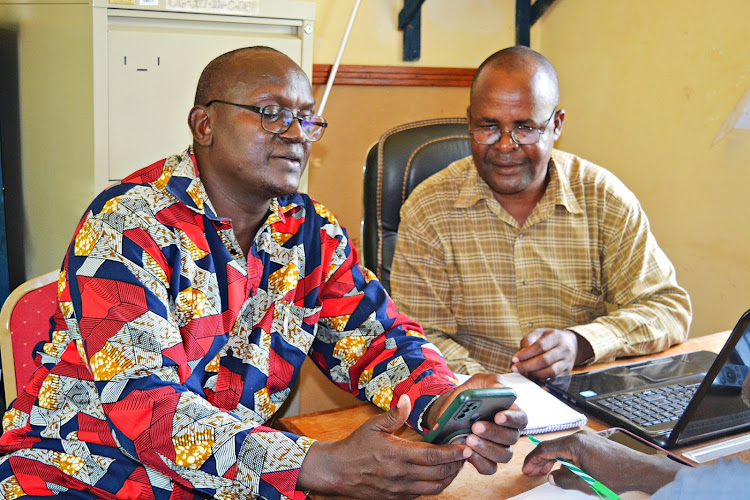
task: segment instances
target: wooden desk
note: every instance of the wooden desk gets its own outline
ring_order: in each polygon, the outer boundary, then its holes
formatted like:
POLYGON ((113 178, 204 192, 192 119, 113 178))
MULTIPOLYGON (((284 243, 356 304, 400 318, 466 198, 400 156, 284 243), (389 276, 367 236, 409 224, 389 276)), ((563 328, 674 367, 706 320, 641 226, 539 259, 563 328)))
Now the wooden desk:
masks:
MULTIPOLYGON (((437 497, 423 497, 450 500, 507 498, 517 495, 541 484, 547 480, 544 476, 532 478, 522 474, 521 467, 525 456, 534 446, 528 439, 523 438, 513 447, 514 455, 508 464, 499 464, 497 472, 491 476, 480 475, 469 463, 464 467, 452 484, 437 497)), ((343 439, 370 417, 382 413, 380 409, 368 403, 347 408, 331 410, 280 419, 276 425, 284 430, 326 441, 343 439)), ((664 352, 655 355, 624 359, 604 364, 597 364, 595 368, 599 368, 698 350, 706 350, 719 353, 730 332, 727 331, 689 340, 664 352)), ((398 434, 403 438, 417 441, 422 437, 415 431, 409 428, 402 428, 398 434)), ((586 428, 598 431, 610 427, 590 417, 586 428)), ((563 431, 541 435, 541 439, 550 439, 564 435, 572 431, 563 431)), ((706 446, 711 441, 680 449, 678 453, 706 446)), ((750 450, 734 455, 745 461, 750 462, 750 450)), ((318 495, 312 498, 323 498, 318 495)))

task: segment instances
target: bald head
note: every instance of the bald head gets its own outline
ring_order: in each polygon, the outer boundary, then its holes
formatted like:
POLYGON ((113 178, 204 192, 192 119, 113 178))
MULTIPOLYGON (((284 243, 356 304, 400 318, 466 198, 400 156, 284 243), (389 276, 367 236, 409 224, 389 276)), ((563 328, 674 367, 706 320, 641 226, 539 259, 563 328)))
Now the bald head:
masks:
POLYGON ((536 98, 545 102, 550 102, 554 107, 559 101, 559 84, 556 70, 549 60, 539 53, 525 46, 513 46, 501 50, 488 57, 479 67, 475 73, 471 88, 471 101, 475 100, 478 89, 487 83, 487 73, 501 72, 513 77, 517 81, 525 82, 533 91, 536 98))
POLYGON ((194 100, 194 105, 203 105, 213 99, 221 98, 230 89, 241 85, 247 92, 255 86, 267 82, 275 83, 284 78, 290 70, 304 73, 302 69, 286 55, 275 49, 263 46, 253 46, 234 50, 221 55, 212 60, 204 69, 199 79, 194 100))

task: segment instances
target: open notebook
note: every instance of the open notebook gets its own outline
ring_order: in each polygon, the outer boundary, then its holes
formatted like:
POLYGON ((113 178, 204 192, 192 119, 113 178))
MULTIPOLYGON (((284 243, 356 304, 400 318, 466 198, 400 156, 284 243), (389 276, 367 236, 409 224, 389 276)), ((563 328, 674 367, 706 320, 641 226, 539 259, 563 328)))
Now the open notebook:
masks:
MULTIPOLYGON (((516 403, 528 416, 528 426, 522 431, 522 435, 531 434, 540 434, 574 428, 586 425, 587 417, 564 403, 529 379, 517 373, 500 374, 501 383, 506 386, 511 387, 516 391, 517 396, 516 403)), ((468 375, 457 374, 458 381, 462 383, 469 379, 468 375)))

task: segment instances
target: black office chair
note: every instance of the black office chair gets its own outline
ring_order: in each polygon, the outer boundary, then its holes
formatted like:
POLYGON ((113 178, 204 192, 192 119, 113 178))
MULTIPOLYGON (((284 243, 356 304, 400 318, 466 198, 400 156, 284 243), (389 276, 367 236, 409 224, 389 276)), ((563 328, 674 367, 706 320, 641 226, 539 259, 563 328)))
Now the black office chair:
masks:
POLYGON ((452 162, 471 154, 467 122, 465 118, 444 118, 427 120, 404 124, 388 131, 369 149, 364 168, 364 210, 362 222, 362 257, 364 265, 376 274, 386 289, 390 292, 390 274, 400 220, 400 208, 415 187, 426 178, 448 166, 452 162))

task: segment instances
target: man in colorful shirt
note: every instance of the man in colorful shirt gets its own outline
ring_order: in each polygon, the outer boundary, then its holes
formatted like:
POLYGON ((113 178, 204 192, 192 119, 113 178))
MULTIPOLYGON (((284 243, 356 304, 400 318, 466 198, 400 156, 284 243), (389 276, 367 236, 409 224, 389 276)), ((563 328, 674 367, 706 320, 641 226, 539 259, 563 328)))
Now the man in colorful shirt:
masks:
POLYGON ((560 94, 556 71, 548 59, 526 47, 510 47, 491 55, 476 71, 467 112, 472 140, 472 155, 454 163, 419 185, 403 204, 391 277, 392 296, 402 312, 417 320, 457 373, 517 371, 540 379, 568 373, 575 365, 661 351, 686 338, 691 318, 691 305, 686 291, 677 285, 675 270, 650 231, 648 220, 636 197, 613 174, 579 157, 553 149, 561 133, 565 112, 558 108, 560 94))
POLYGON ((60 304, 50 341, 35 352, 41 366, 3 419, 5 432, 0 440, 0 493, 5 498, 62 494, 67 498, 302 498, 307 490, 371 498, 437 493, 447 486, 467 459, 482 473, 493 473, 498 462, 510 460, 510 450, 527 418, 520 410, 497 413, 494 422, 477 422, 463 445, 436 446, 400 439, 391 434, 406 422, 423 433, 461 389, 497 385, 495 376, 476 377, 460 388, 437 350, 423 338, 419 325, 399 313, 374 276, 361 267, 343 229, 324 207, 296 191, 313 142, 320 138, 327 123, 316 114, 308 77, 288 57, 268 47, 233 51, 212 61, 202 73, 189 119, 194 147, 140 170, 96 198, 81 221, 63 263, 58 288, 60 304), (266 425, 285 400, 308 354, 336 385, 389 411, 372 419, 345 440, 325 443, 271 429, 266 425))

